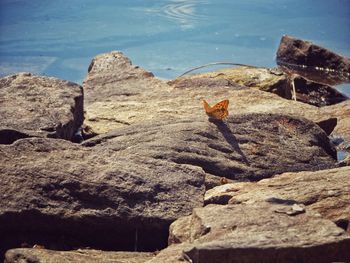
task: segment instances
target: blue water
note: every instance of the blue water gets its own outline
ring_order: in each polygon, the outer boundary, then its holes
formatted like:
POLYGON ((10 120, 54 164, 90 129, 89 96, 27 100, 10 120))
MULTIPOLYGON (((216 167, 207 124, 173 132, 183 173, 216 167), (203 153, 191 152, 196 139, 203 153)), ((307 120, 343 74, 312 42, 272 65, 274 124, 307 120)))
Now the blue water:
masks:
MULTIPOLYGON (((310 40, 346 56, 350 57, 350 0, 264 0, 107 0, 103 1, 93 0, 0 0, 0 75, 4 75, 21 71, 28 71, 38 74, 53 76, 81 83, 86 75, 88 66, 92 58, 97 54, 117 50, 123 51, 134 63, 151 71, 160 78, 174 78, 190 68, 211 62, 222 61, 242 63, 268 67, 275 66, 275 53, 282 35, 287 34, 300 38, 310 40)), ((349 86, 344 86, 344 90, 350 93, 349 86)))

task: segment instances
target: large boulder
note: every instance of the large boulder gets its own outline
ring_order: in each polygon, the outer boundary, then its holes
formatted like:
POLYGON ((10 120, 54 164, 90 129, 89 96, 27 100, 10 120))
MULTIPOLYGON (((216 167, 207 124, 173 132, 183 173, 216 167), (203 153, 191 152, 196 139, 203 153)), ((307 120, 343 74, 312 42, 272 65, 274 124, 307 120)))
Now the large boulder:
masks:
POLYGON ((121 156, 131 156, 140 155, 162 160, 167 160, 179 164, 188 164, 202 168, 208 174, 236 180, 254 181, 287 171, 319 170, 334 167, 336 160, 336 153, 326 134, 319 126, 308 120, 277 114, 255 114, 234 114, 225 121, 209 121, 205 116, 189 119, 152 122, 148 124, 135 124, 129 127, 95 137, 82 144, 86 146, 94 146, 94 150, 99 149, 114 148, 121 156))
POLYGON ((0 98, 1 102, 0 113, 0 144, 9 144, 18 139, 35 136, 56 138, 60 138, 68 140, 73 140, 75 134, 83 123, 83 94, 82 87, 74 83, 49 77, 35 76, 29 73, 19 73, 19 74, 8 76, 0 79, 0 98))
POLYGON ((337 84, 346 82, 350 82, 350 59, 340 55, 320 46, 316 45, 311 42, 291 37, 291 36, 286 35, 282 37, 277 53, 276 61, 285 71, 303 76, 310 80, 321 83, 332 84, 337 84))
MULTIPOLYGON (((10 145, 0 145, 0 159, 1 189, 2 197, 0 201, 0 232, 2 248, 18 247, 23 243, 44 245, 47 249, 71 249, 75 247, 90 247, 119 250, 142 250, 152 251, 165 247, 170 223, 180 216, 189 214, 194 207, 202 206, 204 191, 204 172, 198 167, 145 156, 146 151, 141 142, 133 149, 132 138, 134 134, 130 134, 103 147, 85 147, 63 140, 40 138, 27 138, 18 140, 10 145), (129 148, 129 155, 127 148, 122 151, 121 146, 129 148)), ((141 130, 144 139, 149 138, 147 130, 141 130)))

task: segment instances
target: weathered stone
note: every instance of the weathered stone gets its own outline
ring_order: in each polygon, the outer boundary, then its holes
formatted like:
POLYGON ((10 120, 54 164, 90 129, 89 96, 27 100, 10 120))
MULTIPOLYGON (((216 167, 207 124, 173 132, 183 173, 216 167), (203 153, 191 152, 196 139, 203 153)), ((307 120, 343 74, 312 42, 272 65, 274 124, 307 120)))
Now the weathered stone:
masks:
MULTIPOLYGON (((252 204, 220 205, 210 205, 203 208, 196 208, 191 216, 191 220, 187 220, 189 226, 183 228, 185 232, 189 228, 188 240, 179 245, 174 245, 164 250, 148 263, 164 262, 163 258, 168 258, 167 262, 179 262, 181 258, 187 259, 194 263, 256 262, 322 262, 345 261, 350 260, 350 235, 330 221, 322 218, 310 208, 302 213, 295 214, 279 213, 281 209, 292 209, 292 205, 261 202, 252 204)), ((178 220, 172 224, 176 225, 178 220)))
MULTIPOLYGON (((323 106, 336 104, 343 101, 347 100, 348 98, 340 92, 334 88, 328 85, 323 84, 310 81, 302 77, 298 76, 293 78, 294 83, 296 94, 296 100, 301 102, 306 103, 320 107, 323 106)), ((290 88, 291 92, 290 91, 290 96, 286 97, 287 98, 292 99, 292 88, 290 88)), ((289 82, 289 86, 291 86, 291 82, 289 82)))
POLYGON ((337 124, 337 118, 331 118, 329 119, 328 119, 317 122, 317 125, 321 127, 326 133, 328 135, 330 135, 333 131, 337 124))
MULTIPOLYGON (((333 222, 344 221, 350 222, 350 166, 345 167, 314 172, 285 173, 271 178, 262 180, 256 183, 240 183, 228 184, 214 188, 208 191, 205 196, 205 204, 215 203, 222 204, 233 203, 238 204, 245 203, 250 204, 254 203, 258 204, 265 201, 273 203, 288 204, 300 203, 320 213, 323 217, 333 221, 333 222)), ((350 234, 350 228, 346 228, 346 229, 350 234)))
POLYGON ((256 113, 276 113, 292 115, 298 117, 304 117, 316 122, 329 118, 338 118, 338 123, 333 134, 339 136, 350 142, 350 101, 348 100, 335 105, 320 108, 298 102, 283 99, 273 94, 255 89, 246 89, 241 87, 243 85, 252 87, 256 85, 264 85, 264 78, 266 89, 280 82, 284 83, 286 79, 282 72, 274 71, 270 72, 265 69, 241 69, 240 73, 231 73, 242 77, 247 76, 245 81, 238 84, 228 78, 231 74, 229 70, 225 73, 209 73, 199 79, 195 77, 186 77, 173 81, 168 84, 164 81, 158 80, 142 69, 132 66, 129 61, 121 53, 114 52, 101 55, 95 58, 90 71, 84 83, 86 104, 86 123, 90 128, 92 133, 104 133, 125 126, 131 125, 149 120, 158 120, 162 119, 175 120, 183 118, 197 118, 201 116, 205 116, 201 100, 206 99, 211 104, 224 99, 230 99, 229 114, 256 113), (214 80, 214 76, 225 80, 214 80), (247 70, 246 76, 242 73, 247 70))
POLYGON ((171 85, 177 88, 199 87, 203 86, 210 87, 235 87, 235 89, 253 88, 277 94, 282 97, 290 97, 290 89, 287 77, 283 72, 277 69, 273 69, 253 67, 246 67, 243 66, 234 68, 224 69, 212 72, 204 73, 182 77, 168 82, 171 85))
POLYGON ((348 99, 345 95, 330 86, 310 81, 298 76, 291 77, 276 69, 245 67, 239 67, 235 68, 225 69, 213 72, 198 74, 191 76, 184 77, 167 82, 177 88, 208 86, 206 87, 225 86, 237 89, 246 87, 255 88, 260 90, 274 93, 286 99, 292 99, 293 93, 292 81, 294 78, 294 83, 297 101, 320 107, 323 106, 336 104, 348 99))
POLYGON ((111 252, 95 250, 81 249, 73 251, 55 251, 44 249, 38 249, 20 248, 18 249, 12 249, 8 251, 5 255, 5 259, 4 263, 73 263, 98 263, 102 262, 107 263, 143 263, 148 260, 152 259, 155 255, 153 253, 129 252, 111 252))
POLYGON ((320 83, 330 84, 332 85, 346 82, 350 82, 350 59, 335 53, 327 49, 314 44, 310 42, 294 38, 286 35, 282 37, 277 53, 276 62, 285 70, 302 76, 310 80, 320 83))
MULTIPOLYGON (((167 244, 168 227, 178 216, 190 214, 194 207, 202 206, 204 191, 204 172, 198 167, 145 156, 147 141, 152 139, 150 130, 138 130, 128 136, 125 135, 102 147, 85 147, 63 140, 39 138, 28 138, 19 140, 10 145, 0 145, 1 198, 0 203, 0 233, 2 245, 6 248, 17 247, 24 242, 31 244, 43 244, 46 248, 66 250, 76 247, 91 247, 103 249, 152 251, 163 247, 167 244), (133 141, 133 137, 139 137, 139 142, 133 141)), ((158 149, 148 149, 155 154, 158 149)))
POLYGON ((105 148, 114 147, 119 153, 123 152, 125 156, 141 155, 163 160, 169 160, 175 163, 201 167, 206 173, 217 176, 235 180, 245 180, 256 181, 282 172, 289 171, 317 170, 335 167, 336 153, 325 133, 319 126, 305 119, 300 119, 278 114, 244 114, 231 116, 225 121, 209 121, 204 117, 189 119, 153 122, 149 124, 135 124, 129 127, 95 137, 83 143, 83 145, 105 148))
POLYGON ((60 138, 70 140, 72 140, 75 134, 83 122, 83 98, 82 87, 74 83, 53 78, 30 75, 30 73, 21 73, 14 75, 5 77, 0 79, 0 144, 9 144, 18 139, 35 136, 60 138))

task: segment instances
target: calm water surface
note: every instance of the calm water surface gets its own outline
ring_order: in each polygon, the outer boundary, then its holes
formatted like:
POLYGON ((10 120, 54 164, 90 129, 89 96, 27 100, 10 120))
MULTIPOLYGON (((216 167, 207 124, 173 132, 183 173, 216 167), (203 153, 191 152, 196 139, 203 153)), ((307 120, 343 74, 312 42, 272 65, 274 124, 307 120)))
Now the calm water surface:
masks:
MULTIPOLYGON (((4 75, 21 71, 28 71, 38 74, 53 76, 81 83, 85 76, 91 59, 97 54, 117 50, 123 51, 134 63, 143 67, 161 78, 173 78, 193 67, 215 61, 225 61, 271 67, 276 65, 274 58, 281 36, 287 34, 300 38, 310 40, 346 56, 350 57, 350 0, 344 0, 216 0, 75 0, 70 1, 62 0, 49 1, 44 0, 0 0, 0 75, 4 75)), ((350 85, 344 85, 341 89, 350 94, 350 85)))

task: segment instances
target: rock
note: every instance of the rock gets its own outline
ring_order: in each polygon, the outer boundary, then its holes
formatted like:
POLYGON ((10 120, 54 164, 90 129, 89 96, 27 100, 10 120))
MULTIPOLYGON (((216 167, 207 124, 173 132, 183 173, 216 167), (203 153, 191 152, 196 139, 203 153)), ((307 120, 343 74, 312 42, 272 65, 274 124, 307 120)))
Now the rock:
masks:
MULTIPOLYGON (((277 212, 292 205, 263 202, 251 204, 211 205, 201 208, 195 208, 190 220, 187 220, 188 225, 182 228, 190 234, 186 241, 179 245, 173 245, 159 253, 156 257, 147 262, 152 263, 160 262, 167 257, 169 262, 178 262, 181 257, 190 259, 192 263, 241 262, 323 262, 346 261, 350 260, 350 235, 330 221, 322 218, 310 208, 301 213, 291 215, 277 212)), ((177 220, 171 226, 176 229, 177 220)))
POLYGON ((336 163, 336 152, 323 130, 315 124, 305 119, 300 119, 278 114, 239 114, 228 117, 226 121, 209 121, 204 116, 200 118, 153 122, 133 125, 129 127, 95 137, 83 143, 83 145, 102 148, 111 147, 120 153, 124 152, 123 156, 140 155, 173 162, 179 164, 186 164, 199 167, 209 174, 234 180, 255 181, 286 171, 316 170, 335 167, 336 163))
POLYGON ((242 89, 253 88, 258 89, 262 91, 271 92, 285 98, 290 98, 290 88, 286 74, 277 69, 273 69, 253 67, 246 67, 242 66, 233 68, 219 70, 217 71, 186 76, 167 82, 176 88, 180 88, 199 87, 203 86, 210 87, 230 87, 236 90, 242 89))
MULTIPOLYGON (((315 82, 310 81, 302 77, 298 76, 293 78, 296 92, 296 100, 301 102, 306 103, 320 107, 322 106, 331 105, 339 103, 348 99, 347 97, 333 87, 315 82)), ((286 98, 291 99, 292 97, 292 88, 290 88, 291 92, 290 91, 290 96, 286 96, 286 98)))
POLYGON ((2 177, 1 192, 5 193, 0 201, 0 234, 9 248, 25 242, 32 244, 39 243, 50 249, 68 249, 85 246, 103 249, 131 250, 136 246, 140 250, 155 250, 165 246, 169 224, 179 217, 190 214, 193 208, 203 205, 204 185, 204 178, 207 174, 239 180, 258 180, 285 171, 309 170, 322 169, 335 166, 335 152, 322 129, 310 121, 277 114, 247 114, 230 116, 225 122, 210 122, 205 118, 173 120, 162 120, 137 124, 95 137, 79 145, 64 140, 37 138, 27 138, 19 140, 10 145, 0 145, 0 173, 2 177))
POLYGON ((346 141, 350 141, 350 100, 333 105, 320 108, 298 102, 287 100, 273 94, 255 89, 245 88, 241 86, 255 87, 259 85, 263 87, 283 90, 283 85, 287 82, 286 77, 279 71, 269 71, 265 69, 241 69, 236 72, 230 70, 203 75, 185 77, 167 83, 153 77, 146 71, 131 65, 131 61, 117 51, 96 56, 84 84, 86 104, 86 123, 90 128, 91 134, 101 134, 122 127, 128 126, 147 121, 166 119, 171 120, 177 120, 183 118, 194 119, 205 116, 201 100, 205 99, 211 104, 226 99, 230 99, 229 111, 230 115, 234 114, 255 113, 274 113, 291 115, 297 117, 304 117, 316 122, 331 118, 338 118, 338 123, 334 130, 333 134, 341 137, 346 141), (234 81, 232 76, 241 76, 242 82, 234 81))
POLYGON ((338 163, 338 166, 341 167, 346 166, 350 166, 350 154, 348 154, 345 158, 338 163))
POLYGON ((337 118, 331 118, 329 119, 328 119, 317 122, 317 125, 321 127, 326 133, 328 135, 330 135, 333 131, 337 124, 337 118))
POLYGON ((310 42, 294 38, 286 35, 282 37, 277 53, 276 61, 283 69, 291 73, 295 73, 315 82, 328 84, 332 85, 346 82, 350 82, 350 59, 335 53, 327 49, 314 44, 310 42))
MULTIPOLYGON (((246 87, 255 88, 264 91, 274 93, 286 99, 292 99, 293 93, 292 78, 277 69, 242 67, 238 67, 206 73, 197 74, 192 76, 183 77, 169 82, 168 83, 175 86, 177 88, 181 88, 194 86, 198 87, 205 86, 225 86, 237 89, 243 89, 246 87)), ((310 81, 299 76, 293 77, 296 91, 296 95, 297 101, 320 107, 322 106, 331 105, 347 100, 348 98, 331 86, 310 81)))
POLYGON ((72 140, 75 134, 83 122, 83 95, 82 88, 77 84, 70 82, 48 77, 35 76, 29 73, 20 73, 15 75, 5 77, 0 79, 0 98, 1 102, 0 113, 0 144, 9 144, 21 138, 36 136, 56 138, 60 138, 68 140, 72 140))
MULTIPOLYGON (((166 245, 169 225, 180 216, 190 214, 194 207, 202 206, 204 191, 204 173, 199 167, 154 158, 147 155, 147 139, 151 139, 151 130, 139 130, 116 139, 107 145, 92 147, 86 147, 62 140, 41 138, 27 138, 19 140, 10 145, 0 145, 0 159, 1 189, 2 197, 0 201, 0 235, 3 249, 17 247, 24 242, 30 245, 40 244, 49 249, 67 250, 77 247, 92 247, 100 249, 152 251, 162 248, 166 245)), ((157 153, 157 149, 149 149, 150 152, 157 153)))
POLYGON ((55 251, 44 249, 36 249, 20 248, 18 249, 12 249, 6 252, 5 259, 4 263, 58 263, 56 262, 65 263, 97 263, 101 262, 110 263, 142 263, 155 257, 153 253, 139 252, 111 252, 87 249, 81 249, 73 251, 55 251))
MULTIPOLYGON (((320 213, 323 217, 336 222, 341 221, 350 222, 350 182, 348 178, 350 174, 350 166, 314 172, 285 173, 271 178, 262 180, 256 183, 250 183, 228 184, 214 188, 208 191, 205 196, 205 204, 216 203, 224 205, 228 203, 240 204, 244 203, 251 204, 259 204, 266 201, 279 204, 302 204, 320 213)), ((350 227, 346 229, 350 234, 350 227)))
POLYGON ((153 74, 131 64, 131 61, 119 52, 114 51, 110 53, 100 55, 94 58, 90 65, 88 74, 83 84, 85 93, 86 125, 90 127, 91 133, 100 134, 125 126, 135 123, 135 121, 152 119, 153 115, 148 113, 152 110, 156 112, 167 110, 162 104, 161 106, 162 101, 157 101, 158 96, 153 94, 157 89, 162 90, 161 86, 163 82, 153 77, 153 74))
MULTIPOLYGON (((349 144, 350 142, 350 124, 349 126, 350 120, 350 100, 348 100, 338 104, 321 108, 323 109, 323 110, 317 113, 324 115, 323 119, 328 118, 337 118, 337 124, 333 131, 331 135, 335 137, 339 137, 343 139, 343 144, 349 144)), ((318 118, 320 119, 314 121, 322 120, 322 118, 318 118)), ((312 117, 310 116, 310 118, 314 118, 312 117)))

